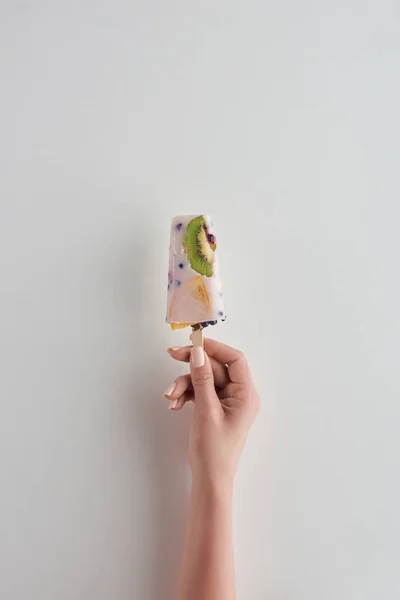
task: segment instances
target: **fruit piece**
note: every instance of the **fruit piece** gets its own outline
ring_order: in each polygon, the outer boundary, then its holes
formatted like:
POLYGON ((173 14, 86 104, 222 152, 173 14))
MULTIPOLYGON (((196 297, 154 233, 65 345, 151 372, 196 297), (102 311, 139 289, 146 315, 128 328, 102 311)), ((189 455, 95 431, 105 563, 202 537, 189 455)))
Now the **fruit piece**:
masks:
POLYGON ((192 268, 194 270, 200 274, 209 277, 213 275, 214 252, 216 248, 216 243, 215 236, 208 232, 207 224, 203 216, 197 216, 188 223, 183 243, 183 247, 192 268))
POLYGON ((195 323, 171 323, 171 329, 174 330, 185 328, 189 326, 195 325, 195 323))
POLYGON ((174 289, 173 297, 170 304, 169 321, 172 325, 187 326, 193 324, 193 318, 197 317, 196 322, 199 323, 210 319, 212 309, 206 287, 202 276, 197 276, 192 280, 185 282, 179 287, 174 289))

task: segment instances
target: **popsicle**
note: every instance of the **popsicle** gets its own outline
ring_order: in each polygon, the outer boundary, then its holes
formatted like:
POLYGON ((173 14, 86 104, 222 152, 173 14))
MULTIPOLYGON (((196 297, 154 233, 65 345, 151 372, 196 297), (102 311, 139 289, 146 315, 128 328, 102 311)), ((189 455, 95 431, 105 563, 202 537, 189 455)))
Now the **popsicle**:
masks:
POLYGON ((175 329, 191 326, 195 330, 200 330, 209 325, 213 325, 226 318, 219 273, 219 267, 216 249, 216 238, 212 221, 209 215, 176 216, 172 221, 169 254, 169 261, 167 307, 167 316, 166 321, 175 329))

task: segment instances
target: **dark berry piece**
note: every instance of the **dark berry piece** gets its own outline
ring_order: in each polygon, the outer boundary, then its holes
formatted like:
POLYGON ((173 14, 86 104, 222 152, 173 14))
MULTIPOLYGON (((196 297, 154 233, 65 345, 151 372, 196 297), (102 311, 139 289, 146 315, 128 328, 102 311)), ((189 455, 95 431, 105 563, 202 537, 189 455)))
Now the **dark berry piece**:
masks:
POLYGON ((180 231, 183 225, 182 222, 180 222, 176 224, 176 227, 177 231, 180 231))
POLYGON ((215 244, 216 240, 214 235, 212 234, 207 234, 207 239, 210 244, 215 244))
POLYGON ((217 321, 215 320, 213 321, 209 321, 209 325, 213 325, 217 324, 217 321))
POLYGON ((222 311, 218 311, 218 315, 221 317, 222 317, 224 313, 222 311))
POLYGON ((210 322, 202 322, 201 324, 203 328, 208 327, 209 323, 210 322))
POLYGON ((181 269, 185 268, 184 267, 184 262, 183 264, 182 262, 178 264, 178 267, 181 269))
POLYGON ((177 287, 180 287, 182 284, 182 282, 178 280, 175 280, 175 283, 177 287))

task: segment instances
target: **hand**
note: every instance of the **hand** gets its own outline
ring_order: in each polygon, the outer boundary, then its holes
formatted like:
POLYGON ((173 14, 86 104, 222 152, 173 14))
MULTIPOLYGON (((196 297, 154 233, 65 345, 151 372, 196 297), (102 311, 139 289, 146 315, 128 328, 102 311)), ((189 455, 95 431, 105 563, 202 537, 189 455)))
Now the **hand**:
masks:
POLYGON ((191 373, 177 378, 165 393, 165 397, 170 400, 170 410, 179 411, 187 401, 194 400, 194 409, 190 435, 189 457, 194 483, 200 481, 202 485, 209 484, 218 486, 225 482, 232 485, 241 453, 245 444, 248 432, 259 410, 260 400, 254 386, 246 358, 242 352, 211 339, 205 339, 205 353, 202 348, 189 346, 181 348, 172 348, 168 350, 172 358, 185 362, 190 362, 191 373))

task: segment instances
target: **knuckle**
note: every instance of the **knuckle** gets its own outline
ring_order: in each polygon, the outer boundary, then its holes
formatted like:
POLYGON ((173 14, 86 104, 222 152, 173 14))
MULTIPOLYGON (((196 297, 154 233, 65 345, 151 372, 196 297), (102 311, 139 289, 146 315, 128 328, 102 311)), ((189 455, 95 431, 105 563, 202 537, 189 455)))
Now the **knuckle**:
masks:
POLYGON ((212 383, 213 379, 212 374, 208 372, 198 372, 193 375, 193 384, 197 386, 198 387, 203 387, 208 386, 212 383))
POLYGON ((244 363, 247 363, 247 359, 246 356, 243 351, 239 350, 238 351, 238 360, 244 363))
POLYGON ((257 415, 260 411, 261 407, 261 400, 259 394, 256 392, 254 395, 253 400, 253 405, 256 413, 257 415))
POLYGON ((247 391, 246 386, 242 385, 237 385, 230 393, 231 398, 245 400, 247 397, 247 391))

